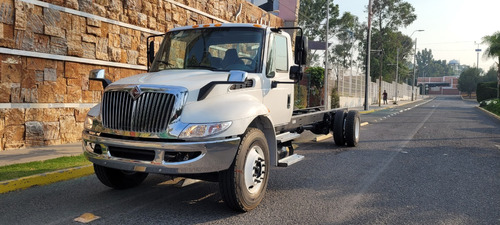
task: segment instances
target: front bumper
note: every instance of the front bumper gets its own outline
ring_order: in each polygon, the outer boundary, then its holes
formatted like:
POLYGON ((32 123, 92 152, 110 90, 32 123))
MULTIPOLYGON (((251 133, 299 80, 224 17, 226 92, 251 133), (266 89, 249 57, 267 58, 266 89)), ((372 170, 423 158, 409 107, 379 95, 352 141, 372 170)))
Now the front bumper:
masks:
POLYGON ((147 141, 125 140, 99 136, 91 134, 85 130, 82 135, 83 143, 83 150, 86 157, 95 164, 111 168, 129 171, 166 174, 174 175, 181 174, 195 174, 215 172, 228 169, 232 163, 237 151, 240 141, 239 137, 220 140, 201 142, 163 142, 147 141), (144 152, 150 154, 151 159, 138 158, 126 156, 118 154, 113 155, 113 148, 124 149, 128 151, 134 151, 135 155, 140 155, 144 152), (167 155, 177 154, 178 153, 186 154, 195 153, 195 157, 180 161, 172 162, 166 160, 167 155), (98 145, 100 150, 95 150, 98 145))

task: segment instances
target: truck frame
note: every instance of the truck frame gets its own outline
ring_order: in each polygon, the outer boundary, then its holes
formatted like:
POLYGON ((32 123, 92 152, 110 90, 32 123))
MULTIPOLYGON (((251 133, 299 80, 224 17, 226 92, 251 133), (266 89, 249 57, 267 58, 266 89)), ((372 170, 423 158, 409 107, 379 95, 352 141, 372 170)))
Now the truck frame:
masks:
POLYGON ((327 110, 321 107, 294 110, 293 86, 301 80, 308 53, 307 40, 300 27, 273 28, 258 24, 228 24, 197 25, 175 28, 163 35, 163 40, 159 46, 153 41, 157 36, 148 37, 148 72, 113 82, 105 78, 105 70, 92 70, 88 79, 101 81, 104 89, 102 102, 91 109, 86 117, 82 137, 84 154, 94 165, 95 173, 103 184, 116 189, 127 189, 138 185, 151 173, 161 174, 219 182, 220 192, 225 204, 234 210, 246 212, 257 207, 264 198, 272 166, 286 167, 302 160, 303 156, 295 153, 292 142, 306 130, 319 134, 333 133, 334 143, 339 146, 357 146, 359 141, 360 119, 359 112, 342 108, 327 110), (293 30, 298 33, 293 41, 285 30, 293 30))

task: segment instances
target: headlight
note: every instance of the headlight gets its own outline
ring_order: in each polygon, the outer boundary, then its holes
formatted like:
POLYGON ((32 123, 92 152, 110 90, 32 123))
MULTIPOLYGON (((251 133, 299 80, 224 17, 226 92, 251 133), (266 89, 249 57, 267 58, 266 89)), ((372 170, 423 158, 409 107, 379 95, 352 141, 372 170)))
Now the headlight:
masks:
POLYGON ((228 128, 229 128, 232 123, 232 122, 228 121, 230 122, 213 123, 207 124, 190 124, 183 130, 179 136, 179 138, 197 138, 209 136, 217 134, 222 132, 228 128))
POLYGON ((84 123, 84 129, 89 130, 91 130, 92 129, 94 117, 90 116, 86 116, 84 123))

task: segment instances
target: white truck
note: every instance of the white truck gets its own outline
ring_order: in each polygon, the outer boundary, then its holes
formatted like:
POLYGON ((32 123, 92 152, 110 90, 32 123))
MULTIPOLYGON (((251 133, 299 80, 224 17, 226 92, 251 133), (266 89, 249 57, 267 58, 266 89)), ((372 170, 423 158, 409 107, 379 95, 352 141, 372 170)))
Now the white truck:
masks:
POLYGON ((92 70, 89 79, 101 81, 104 88, 102 102, 91 109, 86 117, 82 139, 84 154, 94 165, 95 173, 103 184, 116 189, 124 189, 139 185, 149 173, 161 174, 219 182, 220 192, 224 201, 230 208, 240 211, 249 211, 258 206, 265 194, 271 166, 285 167, 301 160, 303 156, 295 154, 292 143, 305 129, 317 134, 328 134, 331 130, 336 145, 356 146, 359 140, 360 118, 358 111, 343 109, 326 110, 322 107, 294 110, 294 86, 302 77, 307 56, 307 38, 303 37, 302 29, 297 27, 273 28, 257 24, 207 24, 175 28, 166 33, 156 55, 154 41, 148 40, 148 72, 119 80, 113 83, 106 79, 104 70, 92 70), (293 41, 285 29, 295 29, 299 33, 293 41), (293 42, 295 54, 291 51, 293 42))

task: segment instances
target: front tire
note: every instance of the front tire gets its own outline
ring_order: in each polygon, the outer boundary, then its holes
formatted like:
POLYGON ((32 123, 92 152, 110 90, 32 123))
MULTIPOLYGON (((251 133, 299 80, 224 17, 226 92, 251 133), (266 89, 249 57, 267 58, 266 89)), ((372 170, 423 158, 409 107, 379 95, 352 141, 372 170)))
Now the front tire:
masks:
POLYGON ((219 187, 222 198, 228 207, 235 210, 244 212, 249 211, 257 207, 264 197, 266 191, 269 175, 269 170, 270 162, 269 151, 266 138, 261 130, 254 128, 249 128, 246 132, 239 146, 237 154, 232 164, 228 170, 220 172, 219 177, 219 187))
POLYGON ((94 164, 94 169, 95 173, 100 181, 105 185, 112 188, 117 189, 125 189, 137 186, 143 182, 148 175, 148 173, 136 172, 130 172, 106 167, 94 164))

